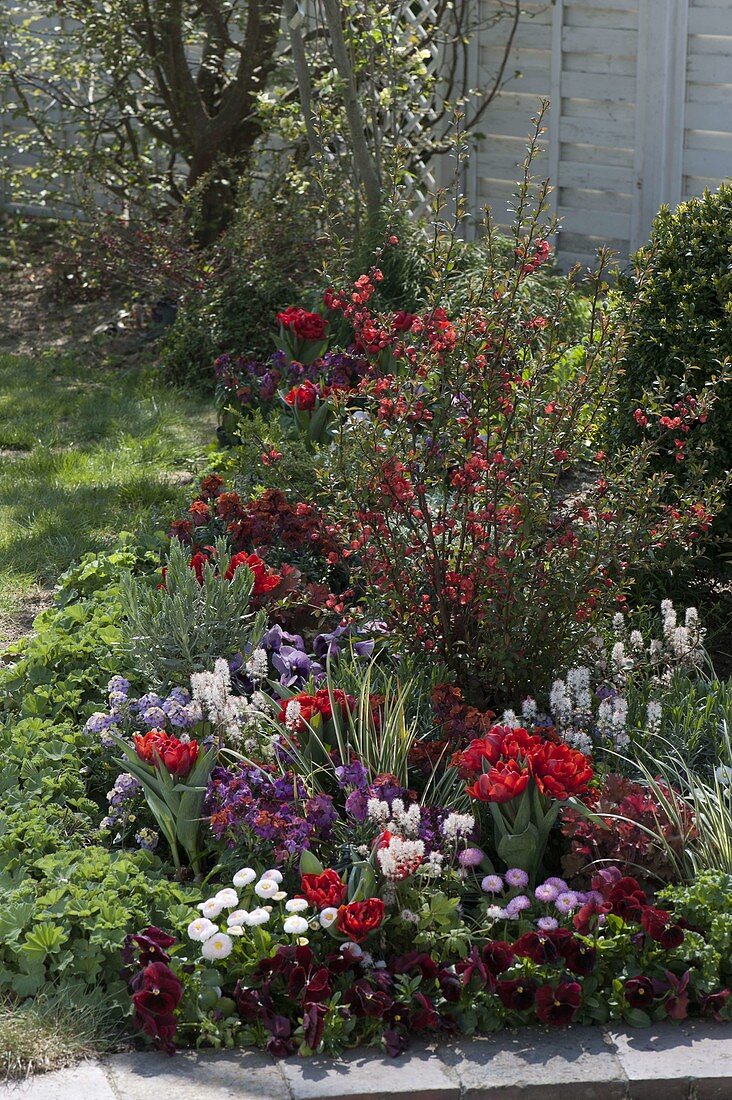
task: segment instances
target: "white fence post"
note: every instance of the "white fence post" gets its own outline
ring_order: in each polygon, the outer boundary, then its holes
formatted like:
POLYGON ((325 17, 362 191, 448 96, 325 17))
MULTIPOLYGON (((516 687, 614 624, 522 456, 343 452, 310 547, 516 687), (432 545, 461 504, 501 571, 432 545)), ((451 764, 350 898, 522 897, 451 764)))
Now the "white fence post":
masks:
POLYGON ((636 249, 646 240, 655 214, 662 203, 678 204, 682 196, 682 176, 688 16, 689 0, 641 0, 638 45, 637 110, 635 165, 637 188, 634 198, 631 234, 631 250, 636 249))

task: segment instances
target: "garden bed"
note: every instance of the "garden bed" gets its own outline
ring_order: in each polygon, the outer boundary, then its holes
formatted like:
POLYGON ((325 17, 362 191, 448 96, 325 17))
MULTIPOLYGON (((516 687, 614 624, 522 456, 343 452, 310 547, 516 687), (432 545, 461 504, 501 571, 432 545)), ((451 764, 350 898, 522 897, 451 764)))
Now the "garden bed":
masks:
MULTIPOLYGON (((379 306, 380 266, 321 298, 317 312, 290 305, 279 314, 271 360, 223 357, 216 363, 220 448, 196 490, 166 461, 147 492, 137 532, 70 562, 33 636, 10 647, 1 675, 4 802, 0 811, 0 981, 15 1015, 52 990, 69 1014, 83 1003, 104 1042, 143 1041, 163 1049, 259 1047, 278 1057, 338 1056, 351 1047, 374 1046, 397 1059, 413 1041, 452 1040, 529 1026, 654 1027, 696 1018, 729 1021, 732 925, 731 685, 715 676, 697 609, 634 601, 636 579, 705 539, 725 484, 706 477, 701 459, 716 393, 655 395, 627 412, 637 439, 612 448, 609 409, 623 365, 625 331, 608 320, 601 272, 568 323, 566 304, 577 288, 554 275, 541 283, 549 252, 540 207, 464 297, 463 312, 447 315, 450 287, 437 285, 432 303, 410 312, 379 306)), ((466 1090, 452 1053, 440 1062, 451 1090, 466 1090)), ((143 436, 137 460, 158 462, 158 443, 143 436)))

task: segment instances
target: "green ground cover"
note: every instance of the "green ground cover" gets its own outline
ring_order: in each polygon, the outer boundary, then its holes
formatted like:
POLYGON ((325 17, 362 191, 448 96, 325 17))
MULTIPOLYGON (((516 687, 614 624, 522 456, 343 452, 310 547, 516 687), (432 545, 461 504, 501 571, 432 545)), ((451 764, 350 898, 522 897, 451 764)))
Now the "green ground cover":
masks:
POLYGON ((183 472, 196 472, 212 435, 212 414, 206 400, 162 388, 146 370, 93 369, 75 355, 49 353, 42 356, 0 355, 0 634, 11 637, 17 624, 27 627, 27 607, 38 606, 39 591, 52 586, 60 573, 87 551, 107 546, 120 530, 150 529, 158 516, 165 523, 182 492, 183 472))

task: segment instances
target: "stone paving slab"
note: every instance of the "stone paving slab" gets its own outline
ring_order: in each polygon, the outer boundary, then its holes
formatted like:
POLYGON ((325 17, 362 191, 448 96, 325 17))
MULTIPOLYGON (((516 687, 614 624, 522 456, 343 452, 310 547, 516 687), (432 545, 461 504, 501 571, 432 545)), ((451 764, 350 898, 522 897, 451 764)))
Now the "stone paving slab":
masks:
POLYGON ((0 1085, 0 1100, 367 1100, 626 1100, 732 1100, 732 1026, 694 1020, 677 1027, 666 1025, 640 1030, 578 1028, 556 1032, 532 1028, 438 1046, 416 1045, 402 1058, 394 1060, 368 1049, 351 1051, 338 1060, 319 1057, 275 1062, 260 1052, 183 1052, 172 1058, 159 1054, 139 1052, 93 1061, 23 1082, 0 1085))
POLYGON ((626 1083, 613 1048, 606 1040, 600 1029, 579 1029, 568 1032, 552 1032, 530 1028, 511 1033, 502 1032, 494 1036, 458 1042, 440 1050, 440 1057, 457 1072, 461 1085, 461 1100, 523 1100, 539 1096, 542 1100, 566 1100, 570 1093, 573 1100, 626 1100, 626 1083))
POLYGON ((679 1026, 621 1031, 609 1029, 607 1033, 629 1084, 628 1096, 643 1100, 732 1100, 732 1025, 722 1025, 701 1021, 690 1021, 679 1026))

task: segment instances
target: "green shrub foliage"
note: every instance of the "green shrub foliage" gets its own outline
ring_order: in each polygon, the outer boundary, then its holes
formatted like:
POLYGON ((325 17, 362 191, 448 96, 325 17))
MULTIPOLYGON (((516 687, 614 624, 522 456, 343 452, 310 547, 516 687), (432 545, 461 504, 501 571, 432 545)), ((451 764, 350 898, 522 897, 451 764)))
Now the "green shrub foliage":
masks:
MULTIPOLYGON (((732 183, 683 203, 674 212, 664 206, 655 219, 649 244, 636 255, 636 274, 622 275, 614 302, 618 319, 629 327, 624 376, 619 383, 614 431, 621 437, 632 434, 634 424, 627 414, 645 401, 645 395, 664 387, 676 394, 685 388, 698 393, 715 376, 719 376, 724 363, 732 354, 732 183)), ((705 427, 709 476, 728 472, 732 464, 732 380, 719 386, 719 399, 705 427)), ((730 530, 732 511, 728 505, 721 521, 726 531, 730 530)), ((675 476, 683 476, 683 467, 674 469, 675 476)), ((667 468, 674 468, 673 458, 668 457, 667 468)))

